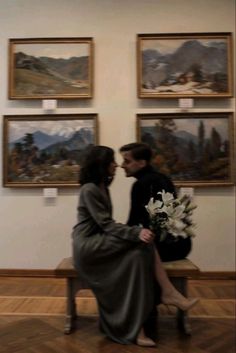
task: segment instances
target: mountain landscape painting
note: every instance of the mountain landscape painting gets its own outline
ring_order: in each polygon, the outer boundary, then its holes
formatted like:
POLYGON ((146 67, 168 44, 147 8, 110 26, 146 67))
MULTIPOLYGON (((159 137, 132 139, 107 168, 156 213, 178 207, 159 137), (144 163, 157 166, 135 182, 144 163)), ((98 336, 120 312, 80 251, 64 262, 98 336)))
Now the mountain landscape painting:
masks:
POLYGON ((177 114, 138 114, 137 126, 138 128, 138 140, 148 144, 152 149, 154 153, 153 164, 159 171, 171 177, 176 184, 180 185, 191 185, 195 186, 210 185, 232 185, 232 168, 233 164, 232 149, 232 137, 233 135, 232 114, 220 113, 177 114))
POLYGON ((29 186, 33 187, 56 186, 73 186, 78 185, 78 178, 81 162, 88 148, 97 143, 97 116, 94 114, 80 114, 62 115, 62 114, 51 117, 33 116, 4 116, 4 186, 20 187, 29 186))
POLYGON ((209 97, 232 96, 232 77, 231 38, 230 34, 199 35, 195 34, 189 35, 139 35, 138 38, 138 86, 139 96, 151 98, 160 97, 209 97))
POLYGON ((14 99, 42 99, 53 98, 57 99, 62 98, 91 98, 92 94, 92 39, 88 39, 43 39, 26 40, 10 39, 10 55, 9 98, 14 99))

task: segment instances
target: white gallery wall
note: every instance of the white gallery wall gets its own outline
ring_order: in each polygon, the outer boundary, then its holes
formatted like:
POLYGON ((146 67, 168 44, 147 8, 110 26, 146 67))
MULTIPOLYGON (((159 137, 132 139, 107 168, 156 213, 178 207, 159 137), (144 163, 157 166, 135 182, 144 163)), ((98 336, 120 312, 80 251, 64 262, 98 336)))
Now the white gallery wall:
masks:
MULTIPOLYGON (((41 100, 7 100, 8 74, 8 38, 93 37, 95 45, 95 57, 94 98, 86 100, 58 100, 55 113, 97 113, 99 121, 99 143, 110 146, 116 150, 122 145, 136 140, 136 114, 153 112, 157 113, 170 112, 179 112, 178 99, 169 99, 139 100, 136 94, 136 33, 178 33, 201 32, 232 32, 235 46, 235 0, 77 0, 0 0, 0 110, 1 128, 0 140, 2 140, 2 116, 13 114, 44 114, 41 100)), ((58 188, 58 197, 51 200, 43 198, 43 189, 33 188, 4 188, 0 185, 0 269, 53 269, 61 259, 71 255, 71 230, 76 221, 76 210, 79 188, 58 188)), ((190 258, 204 271, 235 271, 235 187, 226 187, 202 187, 194 189, 195 202, 198 206, 194 218, 198 226, 193 248, 190 258)), ((118 168, 116 179, 111 187, 114 210, 114 219, 125 222, 128 215, 130 186, 134 180, 125 178, 122 169, 118 168)), ((235 111, 235 99, 202 99, 194 99, 194 107, 190 112, 223 112, 235 111)), ((117 162, 122 160, 117 152, 117 162)), ((2 154, 0 154, 0 164, 2 169, 2 154)))

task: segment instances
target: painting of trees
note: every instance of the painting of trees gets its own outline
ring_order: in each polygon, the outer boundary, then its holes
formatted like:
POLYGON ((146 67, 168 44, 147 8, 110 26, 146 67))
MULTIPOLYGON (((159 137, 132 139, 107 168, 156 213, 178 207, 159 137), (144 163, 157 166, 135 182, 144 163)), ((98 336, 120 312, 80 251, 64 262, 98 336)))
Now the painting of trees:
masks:
POLYGON ((96 114, 71 114, 67 115, 60 114, 49 117, 37 115, 32 117, 22 116, 4 116, 4 186, 12 186, 16 187, 25 186, 69 186, 78 185, 78 175, 82 158, 90 146, 96 144, 97 138, 96 126, 97 124, 97 118, 96 114))
POLYGON ((211 113, 205 114, 186 114, 138 114, 138 139, 150 145, 154 153, 153 163, 159 171, 170 176, 178 183, 186 183, 213 184, 217 183, 227 184, 232 182, 232 128, 232 116, 229 114, 215 114, 211 113))

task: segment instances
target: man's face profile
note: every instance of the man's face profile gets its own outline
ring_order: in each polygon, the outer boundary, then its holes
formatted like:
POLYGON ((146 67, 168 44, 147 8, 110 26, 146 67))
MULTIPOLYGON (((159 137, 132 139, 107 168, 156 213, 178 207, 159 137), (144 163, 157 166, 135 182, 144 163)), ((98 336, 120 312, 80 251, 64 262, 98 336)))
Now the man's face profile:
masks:
POLYGON ((126 152, 121 152, 121 154, 123 158, 123 162, 122 162, 121 166, 125 171, 126 176, 129 177, 133 176, 140 170, 147 165, 145 160, 135 160, 133 157, 131 152, 129 151, 126 152))

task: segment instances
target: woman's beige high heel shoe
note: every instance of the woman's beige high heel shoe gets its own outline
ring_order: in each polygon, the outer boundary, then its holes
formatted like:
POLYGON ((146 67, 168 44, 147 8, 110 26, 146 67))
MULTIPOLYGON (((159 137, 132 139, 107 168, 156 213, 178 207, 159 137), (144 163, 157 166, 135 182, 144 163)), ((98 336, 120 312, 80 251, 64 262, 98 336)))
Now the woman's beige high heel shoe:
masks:
POLYGON ((180 309, 184 311, 186 311, 193 307, 198 301, 200 300, 196 298, 190 299, 186 298, 181 294, 177 291, 174 291, 168 295, 164 295, 161 299, 163 304, 169 305, 173 305, 180 309))
POLYGON ((145 347, 156 347, 156 343, 149 338, 145 337, 147 338, 138 338, 136 342, 137 344, 137 345, 145 347))
POLYGON ((137 338, 136 343, 137 345, 145 347, 156 347, 156 343, 151 339, 144 334, 144 330, 142 328, 137 338))

